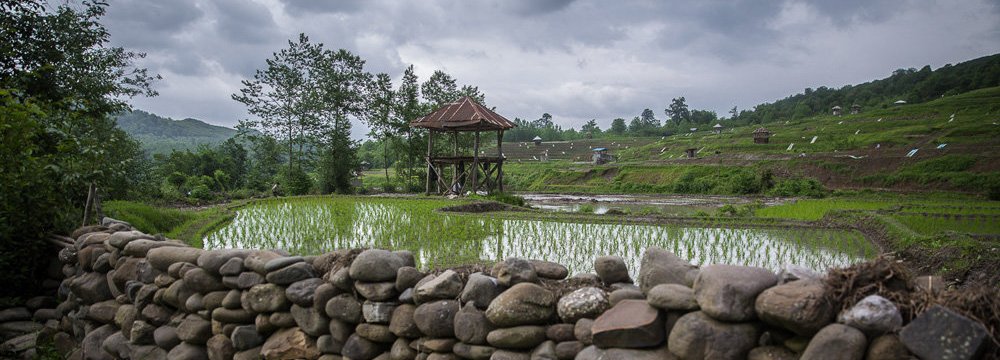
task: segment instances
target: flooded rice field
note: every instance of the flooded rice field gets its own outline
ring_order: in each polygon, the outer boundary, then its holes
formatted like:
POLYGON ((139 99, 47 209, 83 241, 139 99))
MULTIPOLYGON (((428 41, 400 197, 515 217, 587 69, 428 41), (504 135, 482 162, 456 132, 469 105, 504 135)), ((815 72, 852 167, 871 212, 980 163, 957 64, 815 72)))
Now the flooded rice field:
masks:
POLYGON ((797 264, 821 271, 831 267, 847 265, 874 256, 876 251, 862 235, 853 231, 806 228, 779 229, 703 227, 629 224, 621 217, 619 223, 587 223, 505 217, 497 214, 447 214, 434 210, 457 202, 446 200, 424 199, 337 197, 268 200, 251 204, 239 210, 232 221, 203 239, 205 248, 281 248, 295 254, 316 254, 340 248, 369 248, 406 249, 414 252, 421 267, 427 268, 499 260, 512 256, 553 261, 566 265, 572 273, 593 271, 592 264, 594 257, 602 255, 623 256, 635 276, 644 248, 658 245, 698 264, 724 263, 760 266, 776 270, 787 264, 797 264))
POLYGON ((766 206, 780 205, 787 199, 762 197, 758 198, 727 196, 701 195, 579 195, 553 194, 518 194, 526 200, 527 205, 537 209, 543 210, 569 212, 579 212, 584 208, 596 214, 604 214, 611 210, 616 210, 626 213, 640 214, 647 213, 654 213, 668 215, 691 215, 701 211, 712 213, 717 209, 727 204, 734 205, 750 204, 756 202, 766 206))

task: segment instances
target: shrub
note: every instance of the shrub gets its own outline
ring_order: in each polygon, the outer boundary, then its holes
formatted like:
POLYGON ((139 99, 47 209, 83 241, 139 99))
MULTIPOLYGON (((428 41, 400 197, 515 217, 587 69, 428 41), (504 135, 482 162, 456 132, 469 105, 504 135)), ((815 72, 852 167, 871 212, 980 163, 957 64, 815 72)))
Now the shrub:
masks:
POLYGON ((583 213, 592 213, 596 210, 595 209, 592 205, 588 204, 582 204, 584 205, 580 205, 576 212, 583 213))
POLYGON ((802 196, 819 198, 826 196, 826 190, 820 182, 811 178, 794 178, 779 181, 768 193, 769 195, 776 196, 802 196))
POLYGON ((309 193, 313 184, 312 180, 306 172, 300 168, 296 167, 284 167, 279 172, 279 183, 283 193, 287 195, 304 195, 309 193))

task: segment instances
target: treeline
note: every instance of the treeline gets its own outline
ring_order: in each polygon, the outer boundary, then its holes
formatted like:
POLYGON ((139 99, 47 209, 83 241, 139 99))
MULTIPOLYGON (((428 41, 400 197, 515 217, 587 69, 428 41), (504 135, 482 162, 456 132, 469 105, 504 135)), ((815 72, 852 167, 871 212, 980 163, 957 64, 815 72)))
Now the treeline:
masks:
POLYGON ((959 94, 977 89, 1000 86, 1000 53, 952 65, 946 65, 933 71, 929 65, 921 68, 897 69, 887 78, 857 85, 847 85, 838 89, 823 86, 816 89, 806 88, 803 92, 772 103, 759 104, 750 110, 740 111, 734 118, 735 122, 741 124, 756 124, 804 118, 824 114, 829 114, 834 106, 841 106, 845 113, 855 104, 860 105, 862 110, 876 108, 887 108, 900 99, 909 103, 925 102, 944 96, 959 94))

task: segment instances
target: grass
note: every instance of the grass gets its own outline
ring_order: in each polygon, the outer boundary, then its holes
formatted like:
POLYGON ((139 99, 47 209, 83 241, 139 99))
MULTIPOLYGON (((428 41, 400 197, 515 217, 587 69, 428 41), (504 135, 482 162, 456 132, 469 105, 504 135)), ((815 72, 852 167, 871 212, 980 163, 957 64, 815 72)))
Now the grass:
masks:
POLYGON ((162 234, 169 238, 182 240, 193 246, 202 247, 201 239, 231 219, 236 209, 242 206, 245 202, 238 202, 227 205, 219 205, 205 208, 186 210, 170 208, 162 208, 140 203, 128 201, 111 201, 104 204, 104 210, 107 216, 128 222, 141 231, 151 234, 162 234))
POLYGON ((887 209, 897 206, 888 201, 877 200, 843 199, 841 198, 830 198, 826 199, 813 199, 799 200, 775 206, 759 209, 755 211, 755 216, 766 218, 774 218, 813 221, 819 220, 832 211, 837 210, 876 210, 887 209))

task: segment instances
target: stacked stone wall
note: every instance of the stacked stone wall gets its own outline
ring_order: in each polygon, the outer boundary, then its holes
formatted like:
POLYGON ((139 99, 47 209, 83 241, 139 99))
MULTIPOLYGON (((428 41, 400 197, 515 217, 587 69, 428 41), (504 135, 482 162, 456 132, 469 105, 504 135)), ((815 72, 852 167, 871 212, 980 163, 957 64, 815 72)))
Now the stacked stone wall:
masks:
POLYGON ((279 250, 200 249, 133 230, 128 224, 108 220, 103 226, 78 230, 73 244, 60 252, 65 278, 59 288, 58 303, 46 326, 57 347, 78 359, 649 359, 844 359, 937 358, 970 359, 981 356, 990 338, 983 326, 948 309, 936 307, 905 325, 895 304, 875 295, 846 310, 831 301, 818 274, 794 266, 778 274, 764 268, 724 265, 697 267, 663 249, 649 248, 644 254, 637 279, 633 279, 621 257, 605 256, 595 258, 596 274, 569 275, 566 268, 553 262, 511 258, 476 273, 471 266, 427 273, 416 268, 413 254, 406 251, 342 250, 316 256, 292 256, 279 250))

